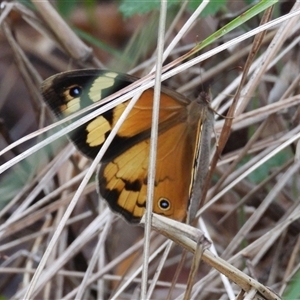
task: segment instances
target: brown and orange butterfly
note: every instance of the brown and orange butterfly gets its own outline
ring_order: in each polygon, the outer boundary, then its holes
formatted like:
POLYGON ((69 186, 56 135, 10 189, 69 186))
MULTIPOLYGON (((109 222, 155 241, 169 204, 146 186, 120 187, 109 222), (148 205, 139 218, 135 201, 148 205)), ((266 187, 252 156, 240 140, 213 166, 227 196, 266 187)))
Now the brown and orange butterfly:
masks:
MULTIPOLYGON (((195 101, 191 101, 175 91, 162 87, 160 102, 156 171, 154 194, 153 212, 177 220, 190 222, 195 216, 199 201, 202 184, 208 168, 210 139, 213 126, 213 112, 208 106, 208 102, 201 97, 195 101)), ((107 202, 111 209, 121 215, 130 223, 138 223, 144 213, 146 204, 149 152, 153 99, 153 89, 149 89, 143 92, 103 157, 98 172, 99 193, 107 202)), ((42 93, 46 102, 54 113, 60 118, 66 117, 77 111, 103 99, 109 95, 133 83, 137 78, 128 75, 104 70, 89 69, 71 71, 58 74, 49 78, 42 83, 42 93)), ((127 105, 127 101, 89 121, 72 132, 70 138, 81 152, 89 158, 94 159, 109 134, 127 105)))

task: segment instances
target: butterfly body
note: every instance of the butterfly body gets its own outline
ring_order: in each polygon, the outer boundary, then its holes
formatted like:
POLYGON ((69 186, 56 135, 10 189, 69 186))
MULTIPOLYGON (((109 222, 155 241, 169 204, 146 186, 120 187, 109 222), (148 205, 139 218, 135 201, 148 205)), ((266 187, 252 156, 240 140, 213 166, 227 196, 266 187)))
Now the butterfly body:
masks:
MULTIPOLYGON (((201 132, 205 129, 210 140, 213 115, 206 102, 200 99, 196 101, 190 101, 180 94, 166 88, 162 88, 160 106, 157 153, 156 173, 154 191, 154 212, 181 221, 186 219, 195 184, 199 177, 196 170, 201 159, 201 132)), ((113 210, 122 215, 128 221, 132 223, 138 223, 146 208, 147 183, 151 125, 152 120, 153 88, 144 91, 122 125, 103 158, 98 173, 98 180, 99 192, 113 210)), ((79 70, 62 73, 49 78, 42 84, 42 92, 47 103, 55 114, 60 118, 65 117, 89 105, 102 100, 107 96, 133 83, 137 79, 128 75, 102 70, 79 70)), ((127 101, 84 124, 77 129, 69 136, 80 151, 91 159, 95 158, 112 129, 127 106, 127 101)))

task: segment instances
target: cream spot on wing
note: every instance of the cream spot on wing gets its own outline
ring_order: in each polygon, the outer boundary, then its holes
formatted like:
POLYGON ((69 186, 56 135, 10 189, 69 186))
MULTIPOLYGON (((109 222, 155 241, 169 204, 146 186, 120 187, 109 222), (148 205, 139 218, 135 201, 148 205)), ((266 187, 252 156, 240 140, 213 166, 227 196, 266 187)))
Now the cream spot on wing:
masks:
POLYGON ((88 133, 86 142, 92 147, 101 145, 105 140, 105 133, 111 130, 111 126, 105 118, 101 116, 100 116, 95 119, 89 123, 86 129, 88 133))
POLYGON ((64 105, 61 106, 61 110, 64 115, 67 116, 75 112, 79 111, 81 107, 80 106, 80 98, 73 98, 73 99, 69 101, 64 105))
MULTIPOLYGON (((113 109, 113 123, 112 125, 114 126, 124 111, 127 105, 126 105, 123 103, 122 103, 118 105, 113 109)), ((125 136, 126 135, 130 135, 130 132, 126 132, 125 136)))
POLYGON ((93 83, 90 89, 88 94, 90 98, 93 102, 96 102, 102 99, 103 98, 102 91, 103 90, 112 87, 115 83, 115 77, 119 76, 118 75, 118 74, 113 72, 109 72, 104 74, 106 75, 104 76, 99 76, 93 83))
POLYGON ((108 77, 115 78, 118 76, 118 73, 112 72, 108 72, 104 74, 108 77))

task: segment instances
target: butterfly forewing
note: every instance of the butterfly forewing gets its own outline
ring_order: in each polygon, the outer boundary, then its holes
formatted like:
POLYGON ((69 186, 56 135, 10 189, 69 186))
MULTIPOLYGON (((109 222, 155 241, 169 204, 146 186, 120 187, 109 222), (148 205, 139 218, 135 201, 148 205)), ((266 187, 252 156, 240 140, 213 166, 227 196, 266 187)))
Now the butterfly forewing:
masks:
MULTIPOLYGON (((80 70, 67 72, 52 76, 43 82, 42 87, 42 93, 47 103, 56 116, 63 118, 92 104, 100 101, 107 96, 127 86, 133 82, 136 78, 112 72, 91 69, 93 70, 80 70)), ((100 116, 96 118, 87 124, 82 125, 72 132, 69 136, 74 143, 81 152, 93 160, 98 153, 105 139, 111 130, 113 122, 113 111, 109 110, 100 116)), ((122 138, 117 137, 114 144, 118 144, 123 143, 122 138)), ((113 153, 115 148, 112 144, 111 151, 113 153)), ((109 158, 109 151, 107 155, 109 158)))

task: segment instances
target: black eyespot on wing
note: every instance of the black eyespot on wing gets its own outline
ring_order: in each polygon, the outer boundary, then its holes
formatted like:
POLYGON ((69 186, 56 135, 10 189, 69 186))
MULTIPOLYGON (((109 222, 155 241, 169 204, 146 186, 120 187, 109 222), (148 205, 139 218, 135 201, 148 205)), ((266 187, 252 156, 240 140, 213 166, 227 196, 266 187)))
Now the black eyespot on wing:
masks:
POLYGON ((171 207, 169 200, 165 199, 166 198, 161 198, 160 200, 159 198, 158 205, 160 208, 161 209, 165 211, 170 209, 170 205, 171 207))
POLYGON ((74 98, 80 97, 82 93, 83 90, 81 86, 77 85, 76 85, 72 87, 71 87, 69 91, 69 95, 74 98))

